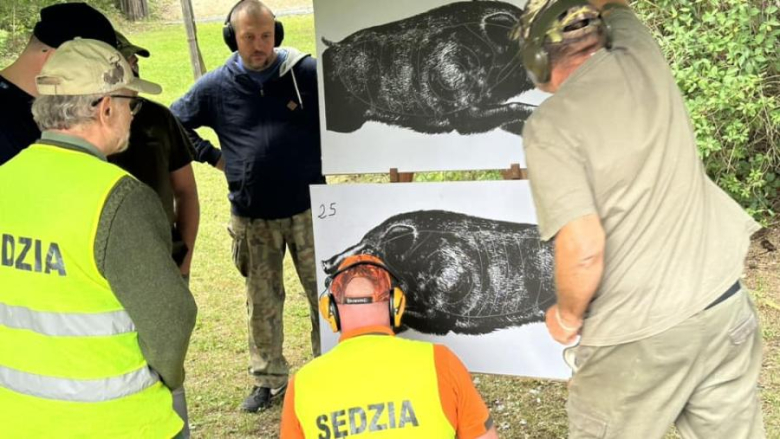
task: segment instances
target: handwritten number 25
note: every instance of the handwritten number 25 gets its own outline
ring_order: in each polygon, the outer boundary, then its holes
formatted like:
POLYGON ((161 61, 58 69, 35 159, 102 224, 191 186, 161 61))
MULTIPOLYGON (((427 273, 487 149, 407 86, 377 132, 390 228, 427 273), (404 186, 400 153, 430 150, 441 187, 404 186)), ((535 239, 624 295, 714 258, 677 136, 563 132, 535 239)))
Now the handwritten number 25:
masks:
POLYGON ((318 218, 322 219, 326 219, 326 218, 335 216, 337 212, 336 209, 336 203, 334 202, 326 206, 326 204, 321 204, 319 207, 319 211, 318 218))

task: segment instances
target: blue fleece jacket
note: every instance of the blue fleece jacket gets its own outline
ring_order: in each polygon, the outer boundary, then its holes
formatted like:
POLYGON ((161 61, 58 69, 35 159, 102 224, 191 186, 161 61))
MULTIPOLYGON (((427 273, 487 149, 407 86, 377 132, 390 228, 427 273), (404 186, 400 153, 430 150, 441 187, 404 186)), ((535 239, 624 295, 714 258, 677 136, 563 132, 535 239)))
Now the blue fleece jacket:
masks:
POLYGON ((237 63, 238 53, 234 53, 225 64, 201 77, 188 92, 170 107, 187 130, 197 151, 197 160, 215 165, 223 157, 231 204, 233 213, 243 217, 267 219, 287 218, 311 208, 308 185, 326 182, 321 172, 321 158, 316 67, 316 61, 308 55, 291 48, 285 48, 287 55, 279 68, 279 74, 261 85, 250 77, 237 63), (199 137, 193 130, 204 126, 212 128, 218 136, 221 150, 214 147, 210 142, 199 137))

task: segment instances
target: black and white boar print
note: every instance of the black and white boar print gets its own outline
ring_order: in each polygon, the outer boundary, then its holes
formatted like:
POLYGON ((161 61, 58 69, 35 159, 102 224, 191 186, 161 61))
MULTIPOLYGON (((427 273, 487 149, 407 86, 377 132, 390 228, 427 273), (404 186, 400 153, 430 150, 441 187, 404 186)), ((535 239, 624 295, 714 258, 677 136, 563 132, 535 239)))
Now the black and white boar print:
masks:
POLYGON ((448 211, 430 210, 402 213, 391 217, 365 234, 360 242, 322 262, 325 274, 332 275, 344 258, 354 254, 371 254, 379 257, 394 271, 407 295, 407 309, 403 319, 404 326, 424 333, 441 335, 451 332, 462 334, 486 334, 499 329, 543 321, 546 309, 555 303, 552 274, 553 256, 551 244, 541 242, 536 225, 491 220, 448 211))
POLYGON ((524 122, 530 115, 535 106, 507 101, 534 88, 522 65, 518 43, 508 36, 522 13, 521 9, 509 3, 497 1, 462 1, 445 5, 405 19, 359 30, 338 42, 322 39, 327 47, 322 54, 327 130, 345 133, 357 131, 368 120, 431 134, 456 131, 461 134, 483 133, 498 128, 520 135, 524 122))

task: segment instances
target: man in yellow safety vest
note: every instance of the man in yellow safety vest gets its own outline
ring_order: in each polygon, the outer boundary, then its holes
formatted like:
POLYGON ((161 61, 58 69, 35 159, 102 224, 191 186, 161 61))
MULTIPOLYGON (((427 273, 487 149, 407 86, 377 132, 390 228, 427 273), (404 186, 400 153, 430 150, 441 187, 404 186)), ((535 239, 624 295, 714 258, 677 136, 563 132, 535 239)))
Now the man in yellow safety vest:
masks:
POLYGON ((170 390, 183 385, 183 363, 196 315, 195 303, 170 255, 170 232, 164 212, 154 192, 117 167, 106 162, 106 156, 126 149, 131 118, 139 108, 138 92, 160 93, 160 86, 136 78, 119 51, 98 40, 78 39, 60 45, 35 79, 40 96, 33 102, 33 115, 43 134, 40 139, 0 167, 0 325, 0 436, 24 438, 54 437, 171 438, 179 434, 184 424, 173 410, 170 390))
POLYGON ((495 439, 497 434, 487 409, 464 366, 452 352, 442 345, 396 338, 392 328, 400 326, 405 304, 405 297, 396 278, 379 258, 369 255, 354 255, 345 259, 331 279, 329 290, 320 298, 320 310, 334 331, 341 331, 340 342, 334 349, 303 367, 289 383, 284 403, 281 431, 281 439, 314 438, 336 438, 363 434, 368 438, 376 434, 384 438, 424 438, 495 439))

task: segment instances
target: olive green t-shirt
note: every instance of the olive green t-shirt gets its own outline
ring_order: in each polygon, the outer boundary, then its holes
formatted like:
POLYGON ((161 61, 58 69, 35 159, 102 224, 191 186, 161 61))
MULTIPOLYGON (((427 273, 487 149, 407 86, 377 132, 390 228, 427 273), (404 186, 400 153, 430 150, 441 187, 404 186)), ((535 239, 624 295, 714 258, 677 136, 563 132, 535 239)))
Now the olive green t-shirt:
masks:
POLYGON ((605 15, 613 30, 613 48, 599 50, 567 79, 557 92, 540 106, 525 125, 524 140, 529 176, 542 239, 551 240, 565 224, 591 213, 598 214, 606 234, 603 278, 587 313, 582 332, 581 344, 601 346, 630 342, 658 334, 704 309, 740 278, 750 235, 760 227, 740 207, 708 178, 697 153, 695 136, 683 99, 663 54, 649 32, 629 8, 614 8, 605 15))
POLYGON ((170 174, 193 162, 194 148, 184 129, 167 107, 150 100, 144 100, 141 110, 132 120, 128 150, 108 157, 108 161, 117 165, 153 189, 158 195, 171 225, 175 224, 174 197, 170 174))

